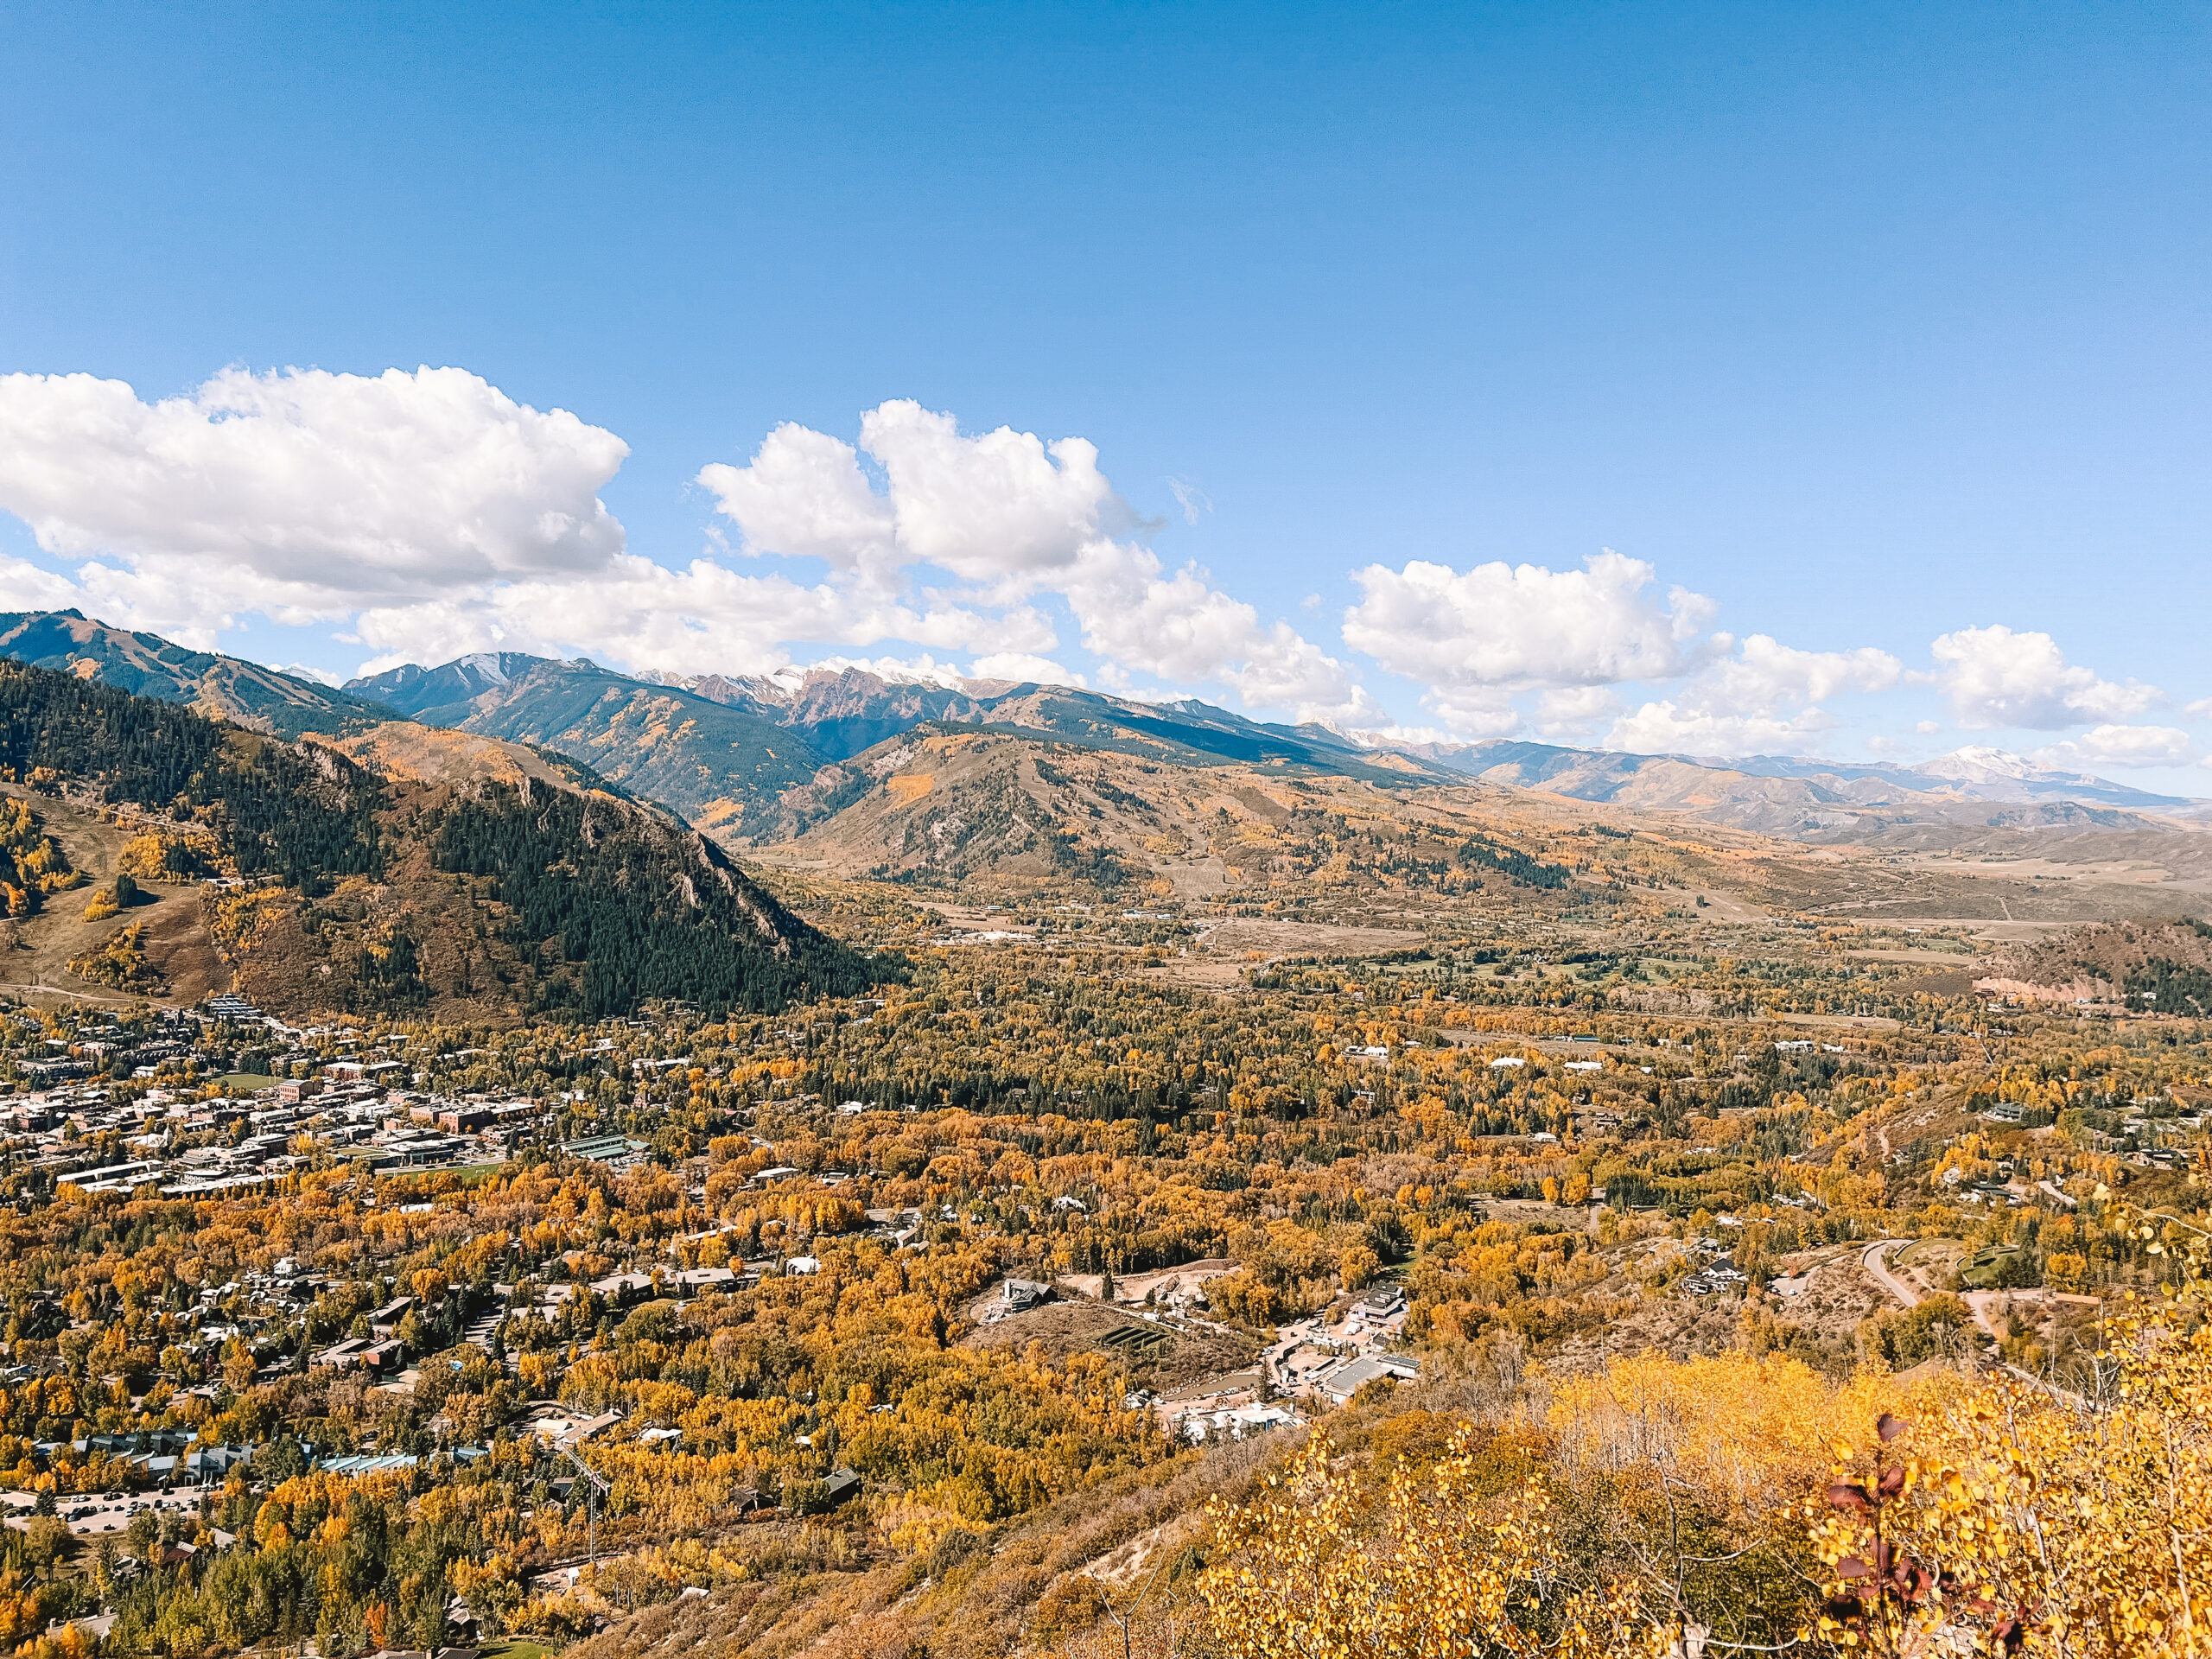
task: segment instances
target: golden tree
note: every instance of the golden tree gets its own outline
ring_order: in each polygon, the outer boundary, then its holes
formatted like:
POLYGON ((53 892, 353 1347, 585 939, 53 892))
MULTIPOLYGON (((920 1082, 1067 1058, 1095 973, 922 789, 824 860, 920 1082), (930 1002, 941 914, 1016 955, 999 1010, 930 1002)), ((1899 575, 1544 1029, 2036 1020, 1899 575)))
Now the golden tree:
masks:
POLYGON ((1462 1659, 1465 1656, 1609 1656, 1664 1652, 1665 1639, 1646 1617, 1634 1581, 1580 1582, 1555 1528, 1551 1499, 1540 1484, 1529 1483, 1492 1501, 1464 1428, 1433 1469, 1421 1473, 1402 1464, 1391 1472, 1376 1515, 1357 1479, 1335 1464, 1329 1440, 1316 1433, 1286 1473, 1271 1478, 1260 1498, 1247 1507, 1211 1506, 1218 1540, 1235 1557, 1206 1575, 1199 1588, 1216 1640, 1237 1659, 1462 1659))
POLYGON ((2212 1338, 2201 1281, 2158 1302, 2133 1301, 2109 1321, 2097 1401, 2009 1379, 1976 1386, 1912 1422, 1885 1419, 1884 1449, 1865 1465, 1841 1465, 1814 1519, 1815 1546, 1833 1573, 1832 1597, 1817 1629, 1842 1648, 1901 1656, 1970 1647, 2103 1659, 2151 1659, 2212 1653, 2212 1338))

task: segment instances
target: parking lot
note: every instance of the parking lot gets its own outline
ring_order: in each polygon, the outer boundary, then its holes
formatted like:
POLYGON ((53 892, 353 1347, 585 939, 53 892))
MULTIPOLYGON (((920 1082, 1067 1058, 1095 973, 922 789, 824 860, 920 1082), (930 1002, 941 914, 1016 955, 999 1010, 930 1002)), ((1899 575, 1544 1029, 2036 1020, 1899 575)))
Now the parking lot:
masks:
MULTIPOLYGON (((57 1499, 59 1512, 76 1535, 91 1536, 126 1531, 132 1518, 142 1512, 188 1517, 197 1514, 200 1495, 195 1490, 168 1493, 155 1492, 60 1495, 57 1499)), ((28 1522, 36 1501, 35 1494, 15 1492, 0 1495, 7 1506, 6 1522, 19 1527, 28 1522)))

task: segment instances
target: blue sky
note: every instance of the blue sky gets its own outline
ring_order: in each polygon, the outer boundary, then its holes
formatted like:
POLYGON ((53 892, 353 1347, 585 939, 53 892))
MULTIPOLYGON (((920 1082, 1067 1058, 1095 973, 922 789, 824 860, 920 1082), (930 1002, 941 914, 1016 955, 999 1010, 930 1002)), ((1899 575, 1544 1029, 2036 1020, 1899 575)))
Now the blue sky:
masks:
POLYGON ((2203 795, 2212 679, 2194 636, 2212 598, 2206 13, 2200 9, 905 7, 66 8, 0 14, 12 97, 0 111, 0 372, 127 382, 130 409, 79 384, 9 382, 0 433, 0 606, 57 599, 246 654, 335 671, 494 640, 681 671, 831 656, 950 664, 1041 656, 1095 684, 1196 691, 1230 707, 1474 737, 1510 729, 1624 746, 1919 756, 1984 741, 2203 795), (782 468, 748 464, 782 423, 857 445, 865 414, 905 399, 957 429, 884 416, 881 452, 817 445, 782 468), (1096 446, 1096 490, 1062 456, 972 445, 1000 428, 1096 446), (852 541, 822 538, 823 505, 858 479, 885 507, 852 541), (486 388, 297 380, 289 368, 363 377, 460 368, 486 388), (244 454, 254 423, 308 435, 329 473, 308 481, 283 434, 244 454), (527 534, 547 512, 581 523, 595 495, 616 528, 527 534), (628 452, 516 414, 566 410, 628 452))

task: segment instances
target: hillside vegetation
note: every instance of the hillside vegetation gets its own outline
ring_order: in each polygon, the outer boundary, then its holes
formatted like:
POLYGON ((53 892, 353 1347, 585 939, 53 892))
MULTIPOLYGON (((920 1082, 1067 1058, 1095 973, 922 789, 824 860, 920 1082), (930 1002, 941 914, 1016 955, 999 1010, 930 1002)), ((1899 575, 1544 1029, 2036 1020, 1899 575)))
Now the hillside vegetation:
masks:
POLYGON ((677 997, 711 1009, 774 1007, 807 995, 857 990, 872 975, 857 955, 793 918, 708 842, 677 822, 608 791, 581 768, 512 746, 389 724, 353 740, 289 743, 219 724, 175 703, 135 698, 76 677, 0 664, 0 768, 50 801, 48 817, 97 817, 127 837, 112 874, 195 887, 198 898, 169 899, 163 931, 150 938, 130 923, 72 960, 84 976, 116 988, 160 989, 168 960, 213 947, 233 988, 273 1009, 301 1014, 417 1009, 510 1017, 530 1012, 626 1013, 649 999, 677 997))
MULTIPOLYGON (((1036 686, 898 688, 856 673, 671 689, 507 654, 394 673, 388 706, 431 715, 294 741, 103 685, 100 670, 0 666, 0 1632, 22 1659, 488 1651, 493 1659, 1631 1659, 1760 1655, 2182 1659, 2212 1646, 2212 1041, 2187 823, 2047 798, 1952 802, 1983 822, 1892 817, 1885 845, 1822 845, 1461 776, 1318 732, 1036 686), (613 733, 632 780, 720 789, 802 736, 811 772, 760 785, 716 841, 574 757, 613 733), (536 702, 569 753, 467 728, 536 702)), ((1685 762, 1645 781, 1687 791, 1720 774, 1685 762)))
POLYGON ((309 732, 340 734, 363 730, 385 717, 376 709, 309 680, 219 653, 191 651, 151 633, 126 632, 70 612, 0 613, 0 655, 35 666, 97 677, 101 683, 134 695, 185 704, 241 728, 291 739, 309 732))

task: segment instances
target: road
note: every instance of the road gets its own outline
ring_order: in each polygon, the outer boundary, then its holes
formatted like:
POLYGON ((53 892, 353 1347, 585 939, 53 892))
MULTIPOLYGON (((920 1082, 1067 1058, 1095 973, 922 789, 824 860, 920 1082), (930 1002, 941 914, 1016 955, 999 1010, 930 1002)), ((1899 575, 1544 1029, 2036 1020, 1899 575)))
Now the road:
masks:
MULTIPOLYGON (((1894 1247, 1908 1246, 1916 1241, 1888 1237, 1871 1243, 1861 1254, 1861 1263, 1870 1276, 1908 1309, 1916 1306, 1924 1298, 1906 1281, 1895 1275, 1882 1259, 1885 1252, 1894 1247)), ((2048 1391, 2068 1404, 2086 1408, 2089 1404, 2082 1397, 2012 1364, 1998 1361, 1998 1368, 2018 1378, 2048 1391)), ((1978 1300, 1967 1299, 1977 1323, 1993 1339, 1999 1338, 1978 1300)))
POLYGON ((1908 1246, 1916 1241, 1897 1238, 1884 1238, 1871 1243, 1862 1253, 1861 1262, 1866 1272, 1908 1309, 1916 1306, 1923 1298, 1910 1285, 1892 1274, 1882 1259, 1884 1252, 1894 1247, 1908 1246))

